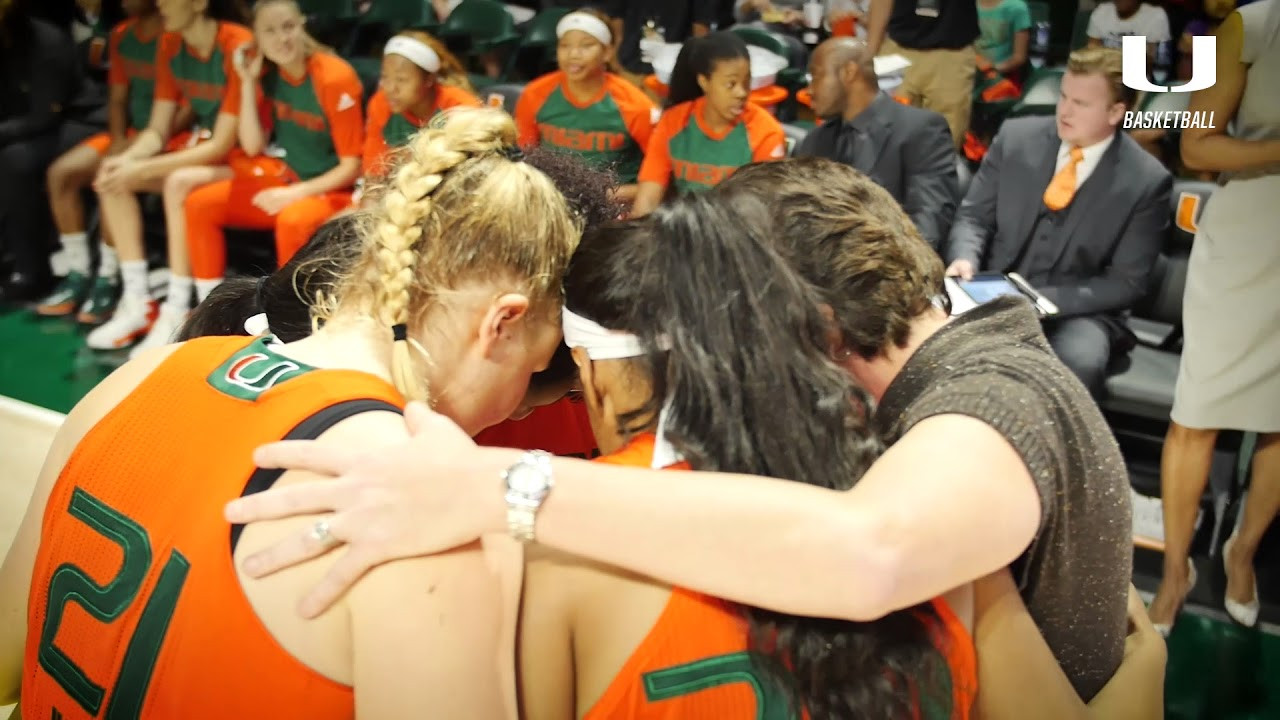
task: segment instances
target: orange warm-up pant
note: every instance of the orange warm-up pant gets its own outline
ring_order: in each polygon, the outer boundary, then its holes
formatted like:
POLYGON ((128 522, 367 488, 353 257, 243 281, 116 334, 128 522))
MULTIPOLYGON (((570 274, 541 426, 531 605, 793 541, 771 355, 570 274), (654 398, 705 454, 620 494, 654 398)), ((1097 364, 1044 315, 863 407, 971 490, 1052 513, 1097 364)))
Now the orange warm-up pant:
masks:
POLYGON ((234 178, 213 183, 194 190, 185 201, 188 246, 193 276, 197 279, 217 279, 225 276, 226 250, 223 228, 274 230, 278 265, 283 266, 312 236, 325 221, 351 204, 351 190, 334 191, 302 199, 287 206, 273 217, 252 204, 253 197, 262 190, 285 186, 291 182, 291 175, 280 161, 268 158, 238 158, 230 163, 236 174, 234 178))

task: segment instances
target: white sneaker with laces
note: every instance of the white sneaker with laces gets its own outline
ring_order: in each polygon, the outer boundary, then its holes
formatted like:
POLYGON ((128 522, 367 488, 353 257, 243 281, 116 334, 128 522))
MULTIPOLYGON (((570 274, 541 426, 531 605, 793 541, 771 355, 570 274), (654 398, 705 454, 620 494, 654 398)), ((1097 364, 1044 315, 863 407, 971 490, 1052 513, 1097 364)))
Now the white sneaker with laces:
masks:
POLYGON ((130 358, 132 359, 152 348, 159 347, 170 343, 186 321, 190 311, 186 309, 180 309, 166 303, 160 306, 159 312, 149 332, 144 339, 132 348, 130 352, 130 358))
POLYGON ((96 350, 112 350, 126 347, 145 335, 150 329, 155 321, 157 313, 156 303, 151 298, 125 294, 121 299, 111 319, 88 334, 86 341, 87 346, 96 350))

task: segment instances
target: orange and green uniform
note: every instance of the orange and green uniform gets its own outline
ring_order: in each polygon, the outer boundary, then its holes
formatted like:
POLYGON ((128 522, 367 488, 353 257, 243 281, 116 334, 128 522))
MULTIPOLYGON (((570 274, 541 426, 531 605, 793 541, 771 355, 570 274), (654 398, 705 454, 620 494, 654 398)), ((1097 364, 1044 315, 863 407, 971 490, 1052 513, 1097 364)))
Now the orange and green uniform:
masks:
POLYGON ((643 91, 617 75, 606 72, 602 89, 595 97, 582 101, 575 99, 568 90, 565 73, 556 71, 533 80, 524 89, 517 103, 514 115, 520 144, 526 146, 537 144, 577 155, 596 167, 613 169, 622 184, 634 183, 650 139, 658 108, 643 91))
MULTIPOLYGON (((732 604, 681 588, 673 588, 664 611, 598 701, 584 714, 584 720, 791 720, 787 690, 776 686, 754 668, 748 645, 748 623, 732 604)), ((970 634, 942 599, 932 601, 940 621, 931 625, 938 649, 946 658, 951 671, 952 707, 938 710, 924 708, 916 714, 919 720, 967 720, 977 690, 976 659, 970 634)), ((596 462, 637 467, 650 467, 654 454, 655 436, 648 434, 638 436, 619 452, 597 458, 596 462)), ((682 462, 664 469, 688 470, 690 466, 682 462)))
POLYGON ((554 403, 536 408, 527 416, 518 420, 508 420, 486 429, 473 438, 476 443, 483 446, 542 450, 556 455, 590 458, 599 454, 584 402, 570 398, 564 398, 554 403))
MULTIPOLYGON (((161 33, 157 32, 148 37, 141 34, 137 19, 126 19, 111 30, 108 40, 108 84, 113 87, 127 87, 126 115, 127 119, 127 132, 130 137, 148 126, 155 86, 156 59, 161 33)), ((110 133, 102 132, 89 138, 83 143, 92 148, 100 155, 106 155, 111 145, 110 133)))
POLYGON ((197 137, 203 137, 211 132, 219 113, 237 117, 241 109, 239 80, 233 66, 233 57, 236 49, 253 41, 252 31, 235 23, 219 22, 214 46, 207 57, 200 57, 185 42, 180 33, 170 32, 161 36, 156 57, 154 100, 159 101, 172 101, 180 105, 186 103, 192 107, 197 137))
POLYGON ((419 118, 407 112, 393 113, 383 91, 379 89, 370 100, 368 104, 362 167, 362 174, 366 176, 380 175, 385 169, 384 164, 390 149, 402 146, 408 142, 409 138, 439 112, 458 106, 478 107, 483 104, 474 94, 462 88, 437 83, 434 107, 425 117, 419 118))
POLYGON ((22 715, 29 718, 180 718, 187 720, 238 718, 351 718, 354 713, 353 689, 312 671, 281 647, 262 623, 244 595, 232 560, 237 531, 223 520, 223 505, 234 497, 268 488, 278 475, 256 470, 251 456, 255 446, 287 436, 309 419, 324 426, 361 411, 399 409, 404 400, 388 383, 370 374, 343 370, 316 370, 274 353, 265 338, 215 337, 193 340, 180 347, 85 435, 73 452, 50 493, 32 579, 21 693, 22 715))
POLYGON ((679 192, 698 192, 714 187, 742 166, 753 162, 779 159, 785 156, 785 134, 779 122, 766 111, 750 102, 746 103, 744 112, 731 126, 719 133, 713 132, 705 118, 705 97, 671 107, 665 111, 654 130, 639 175, 639 181, 655 183, 665 187, 673 183, 679 192))
POLYGON ((316 178, 335 168, 341 158, 360 158, 363 139, 362 85, 354 69, 344 60, 328 52, 313 52, 308 58, 303 76, 292 79, 276 69, 262 79, 263 94, 270 106, 270 127, 264 126, 264 134, 270 134, 283 157, 236 158, 231 164, 236 177, 207 185, 192 192, 185 201, 188 249, 195 279, 220 279, 226 270, 225 227, 274 230, 278 263, 283 266, 328 218, 351 204, 351 188, 344 188, 302 198, 284 207, 276 216, 268 215, 251 202, 258 192, 316 178))

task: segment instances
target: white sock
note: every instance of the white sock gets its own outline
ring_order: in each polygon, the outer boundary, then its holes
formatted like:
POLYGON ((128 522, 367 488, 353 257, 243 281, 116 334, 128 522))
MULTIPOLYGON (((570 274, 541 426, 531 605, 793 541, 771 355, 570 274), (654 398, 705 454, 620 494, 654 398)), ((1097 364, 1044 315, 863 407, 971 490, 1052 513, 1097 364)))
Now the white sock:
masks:
POLYGON ((89 273, 90 257, 87 236, 83 231, 76 233, 69 233, 60 235, 60 239, 63 249, 64 258, 67 270, 85 275, 89 273))
POLYGON ((191 308, 191 296, 194 286, 194 280, 188 276, 181 276, 171 272, 169 279, 168 292, 165 304, 170 307, 185 312, 191 308))
POLYGON ((123 261, 119 263, 122 280, 123 294, 143 298, 150 297, 148 282, 148 269, 146 260, 137 260, 135 261, 123 261))
POLYGON ((100 256, 99 277, 110 278, 116 277, 120 271, 120 265, 118 255, 112 246, 102 243, 100 245, 100 256))
POLYGON ((211 293, 215 288, 223 282, 223 278, 216 278, 212 279, 197 279, 195 282, 197 298, 197 303, 202 303, 211 293))

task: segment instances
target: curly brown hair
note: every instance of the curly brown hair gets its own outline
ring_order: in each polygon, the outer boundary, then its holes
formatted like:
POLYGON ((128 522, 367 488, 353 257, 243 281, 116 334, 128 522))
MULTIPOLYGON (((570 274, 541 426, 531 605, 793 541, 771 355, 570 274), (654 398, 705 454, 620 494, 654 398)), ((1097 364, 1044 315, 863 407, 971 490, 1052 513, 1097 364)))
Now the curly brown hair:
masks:
POLYGON ((785 254, 833 310, 844 347, 867 359, 875 356, 891 345, 906 346, 914 319, 928 311, 938 297, 945 297, 944 267, 938 254, 925 242, 898 203, 872 179, 846 165, 819 157, 750 164, 741 168, 714 190, 719 193, 749 193, 768 200, 775 223, 774 237, 785 254))

